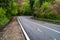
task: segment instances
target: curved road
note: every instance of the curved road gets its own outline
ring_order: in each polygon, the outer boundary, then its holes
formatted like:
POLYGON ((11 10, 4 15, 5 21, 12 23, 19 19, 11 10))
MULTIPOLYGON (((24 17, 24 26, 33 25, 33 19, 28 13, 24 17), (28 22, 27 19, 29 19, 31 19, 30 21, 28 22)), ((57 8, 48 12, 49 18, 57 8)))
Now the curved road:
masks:
POLYGON ((30 16, 19 16, 18 18, 20 21, 23 27, 31 40, 60 40, 60 25, 57 25, 45 22, 41 21, 37 21, 37 20, 30 19, 30 16))

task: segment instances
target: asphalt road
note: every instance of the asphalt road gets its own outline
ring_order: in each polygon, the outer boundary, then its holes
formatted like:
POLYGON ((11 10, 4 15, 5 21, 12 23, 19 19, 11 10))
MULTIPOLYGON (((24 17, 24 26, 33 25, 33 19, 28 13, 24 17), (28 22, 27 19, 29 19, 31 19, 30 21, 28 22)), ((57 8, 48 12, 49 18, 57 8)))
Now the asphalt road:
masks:
POLYGON ((31 40, 60 40, 60 25, 53 24, 41 21, 37 21, 37 20, 30 19, 30 16, 20 16, 18 17, 23 27, 31 40))

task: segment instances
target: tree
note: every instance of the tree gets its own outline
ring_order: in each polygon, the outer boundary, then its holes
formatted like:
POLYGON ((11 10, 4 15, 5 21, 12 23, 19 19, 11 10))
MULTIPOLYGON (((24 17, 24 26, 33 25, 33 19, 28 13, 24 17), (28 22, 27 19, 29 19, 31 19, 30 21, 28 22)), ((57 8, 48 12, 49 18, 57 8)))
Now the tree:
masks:
MULTIPOLYGON (((35 0, 30 0, 30 8, 31 8, 31 13, 33 13, 33 11, 34 9, 33 9, 33 5, 34 5, 35 0)), ((33 14, 32 15, 33 15, 33 14)))
POLYGON ((13 0, 0 0, 0 7, 6 8, 10 5, 8 4, 13 0))
POLYGON ((40 8, 41 6, 45 0, 39 0, 40 4, 40 8))
POLYGON ((35 0, 30 0, 30 5, 31 9, 33 9, 34 1, 35 0))

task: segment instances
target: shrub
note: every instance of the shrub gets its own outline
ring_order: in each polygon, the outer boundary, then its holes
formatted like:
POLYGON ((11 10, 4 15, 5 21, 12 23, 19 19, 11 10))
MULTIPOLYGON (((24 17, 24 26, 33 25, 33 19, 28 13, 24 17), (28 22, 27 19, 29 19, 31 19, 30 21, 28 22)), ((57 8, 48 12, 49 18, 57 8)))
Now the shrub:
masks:
POLYGON ((56 13, 56 10, 54 5, 52 5, 50 4, 52 3, 46 2, 44 3, 43 4, 40 9, 41 10, 36 12, 37 17, 42 18, 44 18, 56 20, 60 20, 59 16, 60 18, 60 12, 56 13), (50 5, 52 6, 50 7, 49 8, 50 5))
POLYGON ((6 12, 1 6, 0 11, 0 18, 5 16, 6 12))
POLYGON ((39 0, 35 0, 33 7, 36 8, 34 7, 39 7, 40 5, 39 0))
POLYGON ((2 8, 0 8, 0 29, 1 27, 1 26, 5 24, 9 21, 5 14, 6 14, 6 11, 2 8))
POLYGON ((15 16, 18 12, 18 4, 13 0, 2 0, 4 1, 0 0, 0 26, 1 26, 7 23, 14 14, 15 16))
POLYGON ((34 12, 37 17, 44 17, 45 11, 49 8, 47 7, 51 4, 47 2, 45 2, 40 6, 42 7, 37 7, 35 8, 35 12, 34 12))
POLYGON ((4 25, 10 20, 5 16, 5 17, 0 18, 0 28, 4 25))
POLYGON ((30 15, 31 13, 29 12, 31 12, 29 3, 27 2, 23 2, 22 5, 23 6, 19 8, 20 15, 30 15))
POLYGON ((46 12, 48 12, 46 11, 50 9, 47 7, 51 4, 49 2, 45 2, 45 4, 44 2, 40 9, 40 16, 44 17, 45 13, 46 12))
POLYGON ((11 15, 16 15, 18 12, 18 4, 15 2, 13 2, 11 8, 11 15))

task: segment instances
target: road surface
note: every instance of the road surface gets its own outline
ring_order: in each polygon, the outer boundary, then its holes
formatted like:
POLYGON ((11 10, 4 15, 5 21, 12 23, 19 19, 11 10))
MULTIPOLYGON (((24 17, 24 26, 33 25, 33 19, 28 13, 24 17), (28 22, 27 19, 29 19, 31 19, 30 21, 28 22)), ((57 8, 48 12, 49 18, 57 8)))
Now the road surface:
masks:
POLYGON ((37 21, 37 20, 30 19, 30 16, 19 16, 18 18, 22 25, 28 35, 30 39, 31 40, 60 40, 60 25, 53 24, 41 21, 37 21))

